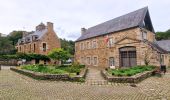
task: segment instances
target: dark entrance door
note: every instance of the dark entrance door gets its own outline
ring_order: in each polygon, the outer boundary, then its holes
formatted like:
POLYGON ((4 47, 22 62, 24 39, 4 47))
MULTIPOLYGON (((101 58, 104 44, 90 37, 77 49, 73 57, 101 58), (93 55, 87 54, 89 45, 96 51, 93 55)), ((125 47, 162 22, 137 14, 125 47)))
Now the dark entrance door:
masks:
POLYGON ((129 67, 137 65, 136 60, 136 48, 134 47, 124 47, 119 49, 120 55, 120 66, 125 67, 129 67))

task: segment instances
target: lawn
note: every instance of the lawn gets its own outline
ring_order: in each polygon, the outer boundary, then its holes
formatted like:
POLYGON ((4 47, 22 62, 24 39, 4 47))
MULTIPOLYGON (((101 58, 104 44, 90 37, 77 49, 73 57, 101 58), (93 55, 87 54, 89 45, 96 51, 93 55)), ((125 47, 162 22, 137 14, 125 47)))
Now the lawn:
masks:
POLYGON ((157 67, 149 65, 147 66, 136 66, 124 69, 108 69, 108 72, 113 75, 116 76, 132 76, 137 74, 140 73, 147 71, 150 71, 156 68, 157 67))
POLYGON ((21 69, 30 70, 31 71, 44 73, 55 74, 79 74, 81 70, 82 69, 86 66, 82 65, 76 64, 69 65, 66 65, 54 66, 39 64, 37 65, 27 65, 21 66, 21 69))

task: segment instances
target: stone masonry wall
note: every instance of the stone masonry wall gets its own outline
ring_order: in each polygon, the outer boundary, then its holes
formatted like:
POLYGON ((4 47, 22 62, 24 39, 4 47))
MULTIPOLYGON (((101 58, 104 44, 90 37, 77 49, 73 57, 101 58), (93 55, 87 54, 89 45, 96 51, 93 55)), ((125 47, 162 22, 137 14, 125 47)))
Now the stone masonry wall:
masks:
MULTIPOLYGON (((109 34, 108 35, 109 38, 113 38, 114 42, 114 44, 108 47, 106 41, 105 43, 105 39, 106 35, 92 38, 85 40, 76 42, 75 47, 76 50, 75 55, 75 60, 79 62, 88 66, 95 66, 103 68, 108 67, 108 63, 109 57, 114 57, 115 65, 115 66, 120 67, 120 64, 119 59, 120 61, 119 52, 119 48, 127 46, 132 46, 136 47, 137 57, 137 65, 143 65, 144 63, 144 58, 143 54, 145 50, 146 51, 147 47, 151 52, 151 56, 155 56, 156 55, 158 56, 157 52, 153 50, 147 45, 140 41, 142 39, 141 30, 140 28, 133 28, 131 29, 130 29, 122 31, 109 34), (89 64, 87 64, 87 57, 91 57, 91 62, 93 61, 93 57, 97 57, 98 59, 98 63, 97 65, 93 65, 93 63, 89 64), (94 41, 98 42, 97 43, 97 47, 95 48, 93 48, 87 49, 87 42, 91 43, 94 41), (84 43, 85 46, 83 47, 86 49, 82 50, 80 49, 81 43, 84 43), (84 60, 81 59, 83 58, 84 60)), ((153 33, 146 30, 144 31, 147 31, 147 39, 152 42, 155 40, 155 37, 153 33)), ((154 59, 152 59, 151 58, 150 64, 153 64, 158 65, 158 60, 153 58, 155 57, 149 57, 154 59)))

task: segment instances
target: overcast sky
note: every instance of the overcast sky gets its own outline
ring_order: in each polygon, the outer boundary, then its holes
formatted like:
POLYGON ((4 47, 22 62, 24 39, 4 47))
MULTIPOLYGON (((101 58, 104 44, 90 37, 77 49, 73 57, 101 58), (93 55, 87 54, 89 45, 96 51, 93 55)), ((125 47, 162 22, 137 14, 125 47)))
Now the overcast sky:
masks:
POLYGON ((0 33, 8 34, 10 32, 14 30, 22 30, 31 31, 35 30, 35 26, 42 22, 46 24, 47 21, 55 23, 54 24, 54 29, 59 37, 61 38, 65 38, 69 40, 73 40, 77 39, 80 35, 80 31, 81 27, 83 27, 88 28, 101 23, 119 16, 147 6, 149 7, 149 10, 152 22, 155 30, 158 31, 165 31, 170 28, 170 0, 0 0, 0 33))

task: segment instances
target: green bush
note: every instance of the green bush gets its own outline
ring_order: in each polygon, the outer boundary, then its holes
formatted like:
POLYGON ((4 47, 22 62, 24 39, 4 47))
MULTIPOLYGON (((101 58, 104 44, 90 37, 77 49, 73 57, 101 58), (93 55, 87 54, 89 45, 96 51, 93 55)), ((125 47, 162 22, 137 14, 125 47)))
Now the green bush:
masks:
POLYGON ((25 60, 30 61, 34 59, 41 60, 50 60, 48 56, 44 55, 36 54, 30 54, 20 53, 16 53, 18 54, 10 55, 0 55, 0 59, 8 60, 13 59, 27 59, 25 60))
POLYGON ((139 73, 141 73, 145 71, 150 71, 156 68, 154 67, 156 66, 147 65, 149 66, 135 66, 130 68, 124 69, 120 69, 116 70, 118 69, 113 70, 109 70, 107 71, 113 75, 118 76, 131 76, 135 75, 139 73))
POLYGON ((81 69, 85 67, 84 66, 82 67, 83 66, 68 65, 55 66, 51 66, 51 67, 46 65, 40 64, 36 64, 38 65, 25 65, 20 67, 23 69, 28 70, 36 72, 49 73, 53 74, 57 74, 72 73, 76 73, 74 74, 80 73, 81 69))

